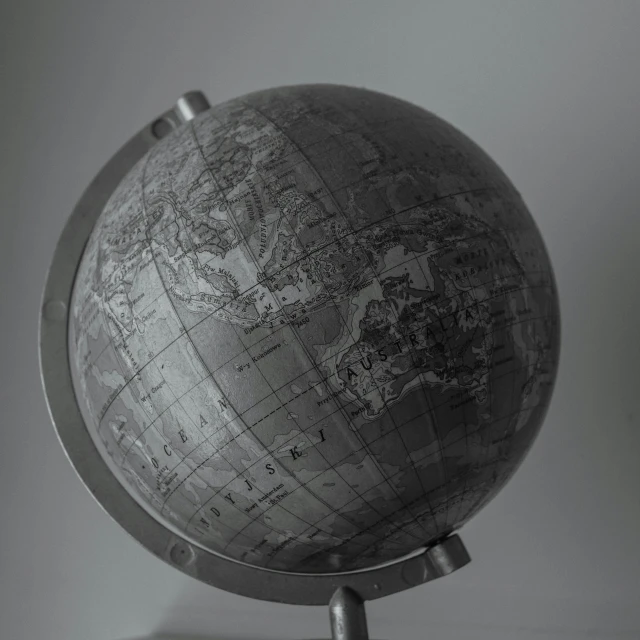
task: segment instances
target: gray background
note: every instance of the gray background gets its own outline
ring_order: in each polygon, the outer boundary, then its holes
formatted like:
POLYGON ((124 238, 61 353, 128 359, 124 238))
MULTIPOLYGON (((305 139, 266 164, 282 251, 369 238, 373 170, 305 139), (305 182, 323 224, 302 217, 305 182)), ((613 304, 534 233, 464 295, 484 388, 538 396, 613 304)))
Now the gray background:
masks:
POLYGON ((0 637, 7 640, 116 640, 163 632, 210 634, 218 638, 295 638, 327 635, 327 611, 252 601, 199 584, 146 553, 101 511, 76 477, 54 435, 40 387, 37 359, 37 326, 40 293, 57 236, 80 193, 100 167, 127 138, 187 90, 200 87, 215 103, 268 86, 313 82, 340 82, 385 91, 426 107, 455 124, 485 148, 508 173, 534 213, 548 245, 557 272, 563 312, 563 353, 555 397, 541 436, 511 484, 461 532, 474 561, 466 568, 443 580, 368 605, 372 635, 390 639, 556 639, 640 637, 640 401, 639 272, 640 218, 637 207, 640 161, 640 2, 607 1, 509 2, 482 1, 390 2, 73 2, 44 0, 3 4, 0 18, 2 139, 0 263, 1 365, 0 498, 0 637))

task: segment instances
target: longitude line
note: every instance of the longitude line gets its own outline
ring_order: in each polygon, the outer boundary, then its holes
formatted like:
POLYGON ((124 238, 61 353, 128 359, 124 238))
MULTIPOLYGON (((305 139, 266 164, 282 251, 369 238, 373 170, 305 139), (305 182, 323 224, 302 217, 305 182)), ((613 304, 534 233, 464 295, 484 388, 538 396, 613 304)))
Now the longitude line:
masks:
MULTIPOLYGON (((407 457, 423 489, 432 518, 436 521, 435 512, 431 503, 427 496, 428 492, 420 475, 397 425, 395 425, 395 420, 390 410, 389 412, 390 417, 394 425, 400 439, 407 453, 407 457)), ((432 406, 425 389, 426 383, 423 372, 418 371, 418 376, 422 381, 420 388, 425 400, 428 409, 431 413, 436 437, 438 441, 438 445, 442 457, 442 449, 432 406)), ((382 290, 382 285, 379 277, 374 266, 369 259, 368 254, 364 252, 366 258, 372 271, 374 278, 378 281, 378 285, 382 290)), ((414 346, 412 345, 411 340, 407 341, 403 336, 407 345, 409 350, 413 353, 413 358, 417 357, 414 346)), ((384 201, 378 192, 375 186, 374 191, 379 202, 384 206, 384 201)), ((396 323, 399 324, 399 317, 396 313, 393 305, 389 305, 391 310, 396 319, 396 323)), ((341 142, 340 147, 353 159, 351 155, 341 142)), ((400 224, 397 219, 396 214, 392 213, 391 215, 398 226, 400 224)), ((421 270, 422 268, 415 256, 414 259, 421 270)), ((354 230, 353 225, 349 224, 352 230, 354 230)), ((398 266, 394 264, 394 268, 398 266)), ((450 345, 449 350, 451 351, 450 345)))
MULTIPOLYGON (((205 156, 202 148, 199 143, 192 122, 191 124, 191 130, 195 141, 200 151, 200 153, 206 166, 208 166, 207 160, 205 156)), ((321 497, 315 494, 314 492, 307 488, 310 494, 324 504, 335 513, 335 510, 331 508, 331 506, 324 501, 321 497)), ((293 476, 293 477, 297 482, 297 478, 293 474, 293 472, 288 469, 280 460, 274 457, 274 458, 285 470, 288 473, 293 476)), ((254 257, 250 247, 241 232, 240 235, 243 239, 247 247, 248 252, 250 256, 251 256, 255 264, 255 257, 254 257)), ((217 184, 216 180, 211 171, 210 174, 213 182, 217 184)), ((231 207, 228 204, 228 209, 230 216, 233 216, 231 207)), ((218 184, 218 188, 224 196, 224 191, 223 192, 218 184)), ((285 313, 281 305, 278 303, 282 312, 285 313)), ((266 449, 268 449, 263 443, 259 443, 266 449)), ((291 329, 295 335, 295 331, 291 325, 291 329)), ((277 298, 274 294, 273 299, 277 301, 277 298)), ((237 222, 234 217, 235 225, 238 226, 237 222)), ((256 267, 260 270, 258 265, 256 262, 256 267)), ((312 446, 317 449, 317 447, 311 443, 312 446)), ((258 372, 259 370, 262 376, 262 373, 258 367, 258 372)), ((311 358, 308 359, 313 362, 311 358)), ((270 383, 266 380, 267 384, 270 383)), ((225 201, 227 199, 225 195, 225 201)), ((351 524, 356 524, 355 522, 351 524)), ((320 455, 322 455, 320 451, 320 455)), ((329 464, 328 462, 327 460, 327 464, 329 464)), ((337 471, 336 469, 336 473, 338 473, 337 471)), ((344 518, 348 520, 348 518, 344 518)), ((346 516, 341 516, 344 517, 346 516)))
MULTIPOLYGON (((341 213, 343 218, 344 216, 341 211, 341 210, 334 198, 332 193, 320 176, 314 166, 303 151, 296 145, 292 142, 298 149, 298 151, 302 157, 306 159, 307 165, 311 170, 320 184, 324 187, 330 198, 333 202, 336 212, 341 213)), ((333 293, 323 284, 325 292, 330 298, 338 316, 342 318, 342 321, 356 347, 359 352, 359 348, 356 344, 350 329, 348 325, 340 313, 333 293)), ((354 434, 357 439, 361 441, 361 443, 381 475, 386 478, 386 475, 382 469, 376 457, 372 453, 364 440, 356 430, 354 434)), ((247 105, 267 121, 277 130, 280 130, 272 121, 253 105, 247 105)), ((404 504, 400 494, 388 479, 387 482, 392 491, 396 494, 400 502, 404 504)), ((416 524, 420 527, 424 529, 423 525, 421 525, 416 517, 415 517, 408 508, 407 513, 411 516, 416 524)), ((343 240, 348 235, 355 235, 355 230, 351 226, 347 224, 352 233, 340 236, 339 240, 343 240)), ((298 240, 299 246, 303 246, 298 237, 295 229, 291 227, 294 234, 298 240)), ((342 412, 348 424, 350 421, 346 413, 346 412, 342 412)), ((337 396, 336 401, 341 404, 339 396, 337 396)), ((404 527, 399 527, 408 534, 404 527)), ((295 330, 292 326, 292 330, 295 334, 295 330)), ((314 363, 316 362, 312 359, 314 363)), ((338 240, 333 241, 337 242, 338 240)))

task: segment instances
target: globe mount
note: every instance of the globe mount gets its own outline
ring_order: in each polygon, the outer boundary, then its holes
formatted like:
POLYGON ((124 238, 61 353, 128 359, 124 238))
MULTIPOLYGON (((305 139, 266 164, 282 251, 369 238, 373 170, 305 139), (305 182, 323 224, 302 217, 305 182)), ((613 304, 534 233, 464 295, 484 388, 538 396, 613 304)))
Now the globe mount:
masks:
POLYGON ((320 605, 329 603, 334 639, 349 640, 368 637, 362 603, 419 585, 452 572, 469 562, 469 556, 457 535, 449 535, 409 555, 375 567, 352 571, 331 573, 297 573, 256 567, 194 544, 189 538, 164 525, 142 508, 117 478, 97 448, 87 429, 76 399, 69 360, 68 324, 73 288, 78 266, 88 239, 105 205, 117 187, 138 161, 164 137, 211 107, 201 92, 189 92, 179 99, 175 107, 162 114, 127 142, 102 169, 89 186, 75 208, 58 242, 44 292, 40 325, 40 356, 43 381, 52 418, 59 438, 72 464, 85 484, 106 512, 152 553, 191 576, 222 589, 254 598, 294 604, 320 605))

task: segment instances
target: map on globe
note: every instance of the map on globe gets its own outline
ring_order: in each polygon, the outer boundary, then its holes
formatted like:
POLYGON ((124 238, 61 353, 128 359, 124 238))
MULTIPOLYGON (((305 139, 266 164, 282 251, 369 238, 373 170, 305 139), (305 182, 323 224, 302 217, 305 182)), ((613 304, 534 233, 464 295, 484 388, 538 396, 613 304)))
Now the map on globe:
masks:
POLYGON ((435 115, 407 102, 371 91, 331 85, 306 85, 258 92, 209 109, 159 141, 114 191, 89 239, 75 280, 69 329, 70 356, 75 390, 88 429, 106 459, 140 503, 155 517, 206 549, 266 569, 315 573, 361 569, 395 559, 455 531, 495 495, 517 468, 537 435, 548 405, 557 366, 559 331, 557 295, 547 253, 539 233, 518 192, 494 162, 466 136, 435 115))

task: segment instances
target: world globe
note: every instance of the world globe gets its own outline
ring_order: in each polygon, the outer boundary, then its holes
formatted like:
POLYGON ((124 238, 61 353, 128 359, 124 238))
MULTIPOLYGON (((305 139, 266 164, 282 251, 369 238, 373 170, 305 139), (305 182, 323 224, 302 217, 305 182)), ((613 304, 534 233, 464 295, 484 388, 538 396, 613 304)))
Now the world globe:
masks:
POLYGON ((375 91, 332 85, 303 85, 256 92, 208 109, 166 133, 122 179, 93 227, 75 276, 68 320, 69 361, 76 398, 92 440, 114 475, 149 515, 198 547, 262 569, 313 574, 361 570, 395 560, 449 536, 491 500, 515 472, 538 434, 550 401, 559 357, 559 310, 554 278, 543 240, 518 191, 486 153, 453 126, 422 108, 375 91))

